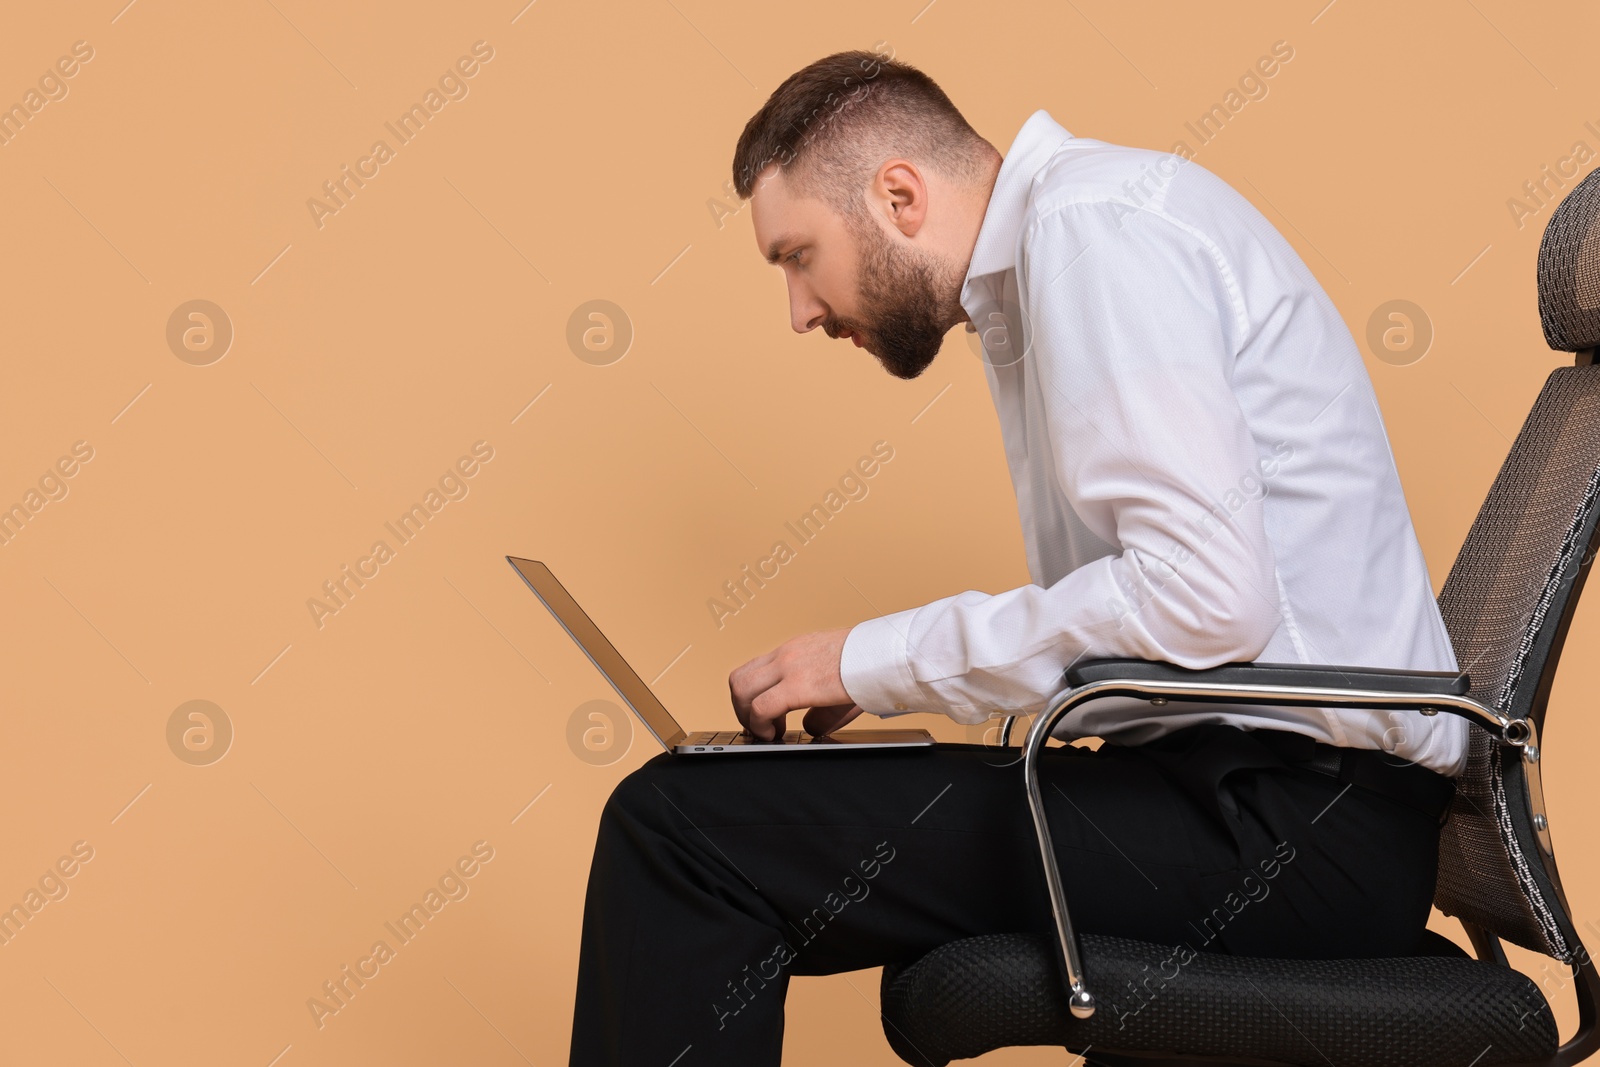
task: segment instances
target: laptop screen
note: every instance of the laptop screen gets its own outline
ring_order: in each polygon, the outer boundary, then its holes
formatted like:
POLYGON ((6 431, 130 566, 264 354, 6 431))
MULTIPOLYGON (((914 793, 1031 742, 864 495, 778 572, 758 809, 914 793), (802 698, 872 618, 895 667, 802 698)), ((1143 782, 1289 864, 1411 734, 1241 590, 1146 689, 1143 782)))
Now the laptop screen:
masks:
POLYGON ((544 563, 507 556, 507 559, 634 712, 663 746, 669 750, 685 738, 686 733, 552 573, 544 563))

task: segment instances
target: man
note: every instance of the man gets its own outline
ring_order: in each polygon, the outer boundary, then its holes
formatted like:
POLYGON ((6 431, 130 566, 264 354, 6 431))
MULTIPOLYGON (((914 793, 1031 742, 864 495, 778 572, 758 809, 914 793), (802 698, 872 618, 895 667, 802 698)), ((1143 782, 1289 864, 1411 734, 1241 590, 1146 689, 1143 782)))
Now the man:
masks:
MULTIPOLYGON (((867 712, 939 711, 963 723, 1042 709, 1075 659, 1121 654, 1198 667, 1252 660, 1456 670, 1364 365, 1338 313, 1293 249, 1244 198, 1192 161, 1073 136, 1041 109, 1026 121, 1003 159, 921 71, 867 52, 820 59, 785 81, 744 129, 734 156, 735 188, 749 200, 758 249, 786 278, 793 329, 852 339, 901 379, 919 376, 958 322, 980 333, 1025 537, 1032 584, 993 595, 972 590, 847 628, 800 636, 731 672, 733 709, 749 733, 772 739, 801 708, 807 731, 824 734, 867 712)), ((982 746, 944 745, 918 752, 781 754, 700 761, 660 755, 620 783, 603 813, 585 906, 572 1064, 777 1064, 787 979, 909 960, 961 936, 1049 928, 1049 913, 1018 767, 982 746)), ((1439 823, 1465 759, 1466 723, 1449 715, 1150 702, 1097 700, 1065 724, 1067 738, 1101 736, 1101 746, 1049 748, 1041 772, 1068 895, 1079 929, 1239 954, 1322 957, 1406 954, 1422 933, 1433 893, 1439 823), (1357 787, 1326 771, 1329 759, 1383 767, 1357 787)))

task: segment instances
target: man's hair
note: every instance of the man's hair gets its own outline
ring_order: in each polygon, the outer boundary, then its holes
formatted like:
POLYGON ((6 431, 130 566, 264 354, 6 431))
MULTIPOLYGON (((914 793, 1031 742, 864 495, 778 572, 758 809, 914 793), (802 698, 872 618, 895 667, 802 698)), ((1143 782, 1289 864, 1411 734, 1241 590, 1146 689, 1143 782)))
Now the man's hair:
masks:
POLYGON ((860 223, 868 213, 862 192, 883 161, 899 155, 950 180, 973 182, 983 179, 990 155, 999 155, 969 124, 939 86, 916 67, 866 51, 839 52, 809 64, 784 81, 746 125, 738 141, 733 162, 733 186, 741 199, 749 199, 763 170, 776 163, 799 194, 821 198, 852 223, 860 223))

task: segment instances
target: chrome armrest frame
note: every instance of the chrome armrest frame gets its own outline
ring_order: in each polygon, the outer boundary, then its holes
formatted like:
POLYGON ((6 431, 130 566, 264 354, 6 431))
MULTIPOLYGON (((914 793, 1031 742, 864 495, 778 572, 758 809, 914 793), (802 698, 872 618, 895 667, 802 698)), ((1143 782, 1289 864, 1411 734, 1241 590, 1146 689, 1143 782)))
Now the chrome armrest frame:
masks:
MULTIPOLYGON (((1024 741, 1023 773, 1068 989, 1070 1010, 1077 1019, 1093 1016, 1097 1002, 1088 987, 1077 938, 1073 928, 1043 802, 1039 776, 1039 758, 1055 726, 1069 712, 1090 700, 1113 696, 1129 696, 1157 701, 1218 702, 1304 706, 1339 706, 1368 709, 1416 710, 1427 716, 1445 711, 1477 722, 1510 746, 1523 747, 1533 738, 1532 724, 1523 719, 1512 719, 1464 695, 1407 693, 1379 690, 1248 684, 1221 685, 1177 680, 1160 682, 1130 679, 1105 679, 1058 692, 1033 722, 1024 741)), ((1001 730, 1001 745, 1007 745, 1014 716, 1008 717, 1001 730)))

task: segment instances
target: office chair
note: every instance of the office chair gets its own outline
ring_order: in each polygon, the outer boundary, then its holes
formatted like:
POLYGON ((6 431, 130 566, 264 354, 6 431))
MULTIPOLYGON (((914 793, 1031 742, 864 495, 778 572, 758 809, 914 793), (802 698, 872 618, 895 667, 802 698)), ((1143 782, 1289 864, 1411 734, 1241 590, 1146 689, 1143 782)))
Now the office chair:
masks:
POLYGON ((1021 763, 1055 924, 1050 934, 991 935, 960 940, 882 972, 881 999, 885 1037, 905 1063, 934 1067, 1010 1045, 1053 1045, 1083 1055, 1089 1067, 1368 1067, 1542 1065, 1578 1064, 1599 1046, 1600 977, 1578 934, 1557 871, 1539 771, 1547 704, 1562 646, 1598 544, 1600 505, 1600 169, 1576 186, 1552 215, 1541 242, 1536 276, 1541 324, 1551 348, 1576 353, 1575 365, 1552 371, 1489 491, 1437 599, 1462 673, 1394 671, 1361 667, 1242 663, 1198 670, 1130 658, 1077 663, 1027 732, 1021 763), (1038 778, 1039 758, 1052 729, 1073 708, 1103 695, 1152 700, 1361 707, 1463 715, 1470 723, 1469 759, 1441 834, 1435 905, 1462 923, 1475 955, 1430 931, 1414 954, 1399 958, 1319 960, 1252 958, 1203 952, 1177 967, 1172 946, 1074 932, 1052 845, 1038 778), (1580 1008, 1577 1033, 1561 1045, 1549 1005, 1534 982, 1508 966, 1501 942, 1511 942, 1568 965, 1580 1008))

